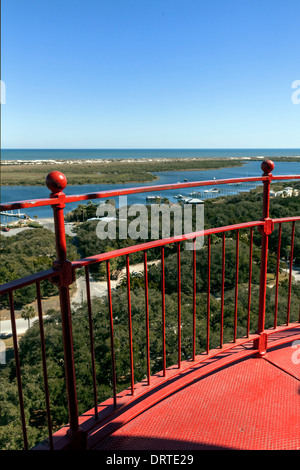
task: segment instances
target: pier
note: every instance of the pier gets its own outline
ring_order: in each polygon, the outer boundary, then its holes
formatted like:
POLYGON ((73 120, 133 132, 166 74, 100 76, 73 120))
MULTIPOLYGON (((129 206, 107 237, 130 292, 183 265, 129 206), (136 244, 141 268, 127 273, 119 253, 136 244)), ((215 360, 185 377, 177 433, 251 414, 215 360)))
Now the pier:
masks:
POLYGON ((24 213, 21 213, 19 209, 17 213, 16 213, 12 211, 11 212, 5 211, 0 212, 0 215, 3 216, 9 217, 13 217, 21 219, 30 219, 30 217, 24 213))

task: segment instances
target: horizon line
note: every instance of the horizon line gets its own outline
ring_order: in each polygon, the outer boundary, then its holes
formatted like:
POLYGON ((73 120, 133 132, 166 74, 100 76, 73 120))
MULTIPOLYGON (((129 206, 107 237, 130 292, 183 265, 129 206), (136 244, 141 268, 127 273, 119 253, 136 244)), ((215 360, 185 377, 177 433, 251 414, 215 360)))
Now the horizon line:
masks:
POLYGON ((29 147, 10 147, 8 148, 1 148, 0 151, 3 150, 95 150, 99 151, 104 150, 258 150, 300 150, 300 147, 198 147, 150 147, 141 147, 137 148, 131 147, 108 147, 96 148, 79 147, 75 148, 71 147, 39 147, 35 148, 29 147))

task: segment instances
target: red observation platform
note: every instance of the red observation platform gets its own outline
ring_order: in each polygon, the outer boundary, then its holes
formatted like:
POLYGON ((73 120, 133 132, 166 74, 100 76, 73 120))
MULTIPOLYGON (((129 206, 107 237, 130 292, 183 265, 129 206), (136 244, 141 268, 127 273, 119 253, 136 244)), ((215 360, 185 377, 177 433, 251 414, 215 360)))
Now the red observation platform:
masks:
POLYGON ((169 393, 144 411, 138 412, 139 403, 128 406, 115 417, 109 419, 90 435, 91 442, 95 441, 97 450, 117 450, 122 451, 159 450, 163 451, 186 450, 300 450, 300 328, 273 335, 268 353, 261 357, 251 353, 252 347, 248 344, 237 346, 231 350, 205 360, 181 373, 175 378, 170 378, 163 387, 158 386, 158 390, 153 389, 152 395, 169 393), (179 385, 185 381, 190 385, 179 385), (283 340, 288 343, 279 345, 283 340), (221 366, 221 362, 229 364, 221 366), (105 437, 106 431, 110 434, 105 437))

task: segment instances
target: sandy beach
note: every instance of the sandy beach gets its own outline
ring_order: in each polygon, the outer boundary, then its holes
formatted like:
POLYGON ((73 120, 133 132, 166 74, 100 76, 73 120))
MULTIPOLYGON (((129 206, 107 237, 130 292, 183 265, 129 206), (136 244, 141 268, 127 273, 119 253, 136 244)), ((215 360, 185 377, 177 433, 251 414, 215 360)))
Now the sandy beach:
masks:
MULTIPOLYGON (((241 157, 233 156, 219 158, 215 157, 201 157, 195 156, 195 157, 155 158, 136 158, 104 159, 54 159, 14 160, 2 160, 0 165, 9 166, 32 165, 95 165, 102 164, 106 165, 118 163, 120 164, 127 163, 133 164, 158 163, 156 164, 164 163, 183 162, 183 163, 204 161, 202 162, 221 161, 241 161, 261 160, 267 157, 263 155, 256 155, 252 157, 239 156, 241 157)), ((271 157, 275 160, 284 160, 288 159, 295 160, 300 159, 300 155, 294 155, 290 156, 271 157)))
MULTIPOLYGON (((182 162, 197 161, 201 160, 206 161, 215 161, 219 159, 213 158, 188 157, 183 158, 139 158, 117 159, 78 159, 66 160, 52 159, 42 160, 44 159, 36 160, 4 160, 0 163, 3 165, 45 165, 43 164, 52 165, 82 165, 99 164, 126 163, 130 163, 134 164, 145 163, 149 162, 150 163, 154 162, 161 163, 167 163, 175 161, 182 162)), ((226 158, 222 158, 222 160, 251 160, 251 157, 228 157, 226 158)), ((263 159, 265 156, 257 156, 256 159, 263 159)), ((300 158, 298 157, 292 157, 295 158, 300 158)))

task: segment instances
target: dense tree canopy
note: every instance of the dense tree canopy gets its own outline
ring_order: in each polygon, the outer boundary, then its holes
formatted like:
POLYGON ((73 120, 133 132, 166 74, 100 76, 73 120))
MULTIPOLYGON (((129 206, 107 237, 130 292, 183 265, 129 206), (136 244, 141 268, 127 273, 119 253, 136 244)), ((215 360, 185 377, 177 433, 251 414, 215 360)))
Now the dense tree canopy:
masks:
MULTIPOLYGON (((21 232, 16 235, 9 237, 1 236, 0 254, 1 258, 0 273, 0 284, 4 283, 24 277, 33 273, 49 269, 56 258, 55 239, 54 235, 49 229, 39 228, 21 232)), ((14 301, 17 308, 27 304, 35 300, 36 296, 36 290, 34 284, 15 292, 14 301)), ((57 293, 57 287, 45 280, 41 285, 41 291, 43 296, 49 296, 57 293)), ((76 246, 72 242, 72 238, 67 235, 67 247, 69 260, 73 260, 79 257, 76 246)), ((0 307, 8 307, 8 299, 4 296, 0 298, 0 307)))
MULTIPOLYGON (((222 279, 222 237, 214 234, 211 238, 211 274, 210 309, 207 313, 207 237, 202 249, 196 252, 196 285, 197 289, 196 306, 196 353, 205 352, 207 320, 210 325, 210 347, 218 347, 220 340, 221 291, 222 279)), ((19 342, 19 349, 25 408, 29 442, 32 447, 47 436, 39 328, 37 323, 33 323, 19 342)), ((1 256, 4 261, 0 269, 0 281, 5 282, 50 267, 55 257, 54 235, 46 229, 33 229, 8 238, 2 237, 1 256)), ((59 311, 50 310, 44 320, 46 351, 53 428, 57 429, 68 421, 61 320, 59 311)), ((93 395, 90 343, 87 305, 83 303, 72 310, 72 317, 79 414, 93 407, 93 395)), ((22 449, 22 436, 19 412, 15 364, 12 357, 5 365, 1 365, 0 386, 1 403, 0 414, 0 449, 22 449)), ((98 399, 100 403, 112 395, 112 381, 109 314, 107 298, 103 297, 92 300, 92 307, 98 399)), ((205 205, 205 227, 235 224, 240 221, 257 220, 261 218, 262 194, 254 191, 248 194, 207 201, 205 205)), ((117 384, 118 392, 130 385, 130 361, 128 339, 127 282, 125 277, 112 293, 112 301, 117 384)), ((148 260, 156 259, 159 263, 148 267, 149 291, 150 352, 152 374, 162 369, 162 306, 160 248, 148 251, 148 260)), ((178 328, 178 297, 176 244, 165 249, 166 348, 168 366, 177 362, 178 328)), ((144 273, 131 275, 131 298, 134 366, 135 382, 140 381, 146 377, 147 369, 146 356, 145 306, 144 273)), ((185 250, 184 241, 181 245, 181 342, 182 359, 189 359, 192 354, 193 298, 192 251, 185 250)), ((96 236, 95 223, 86 221, 78 225, 76 238, 68 238, 68 258, 72 259, 104 252, 130 244, 136 244, 135 240, 101 240, 96 236)), ((236 258, 236 232, 227 232, 226 239, 224 334, 224 342, 232 341, 235 304, 236 258)), ((247 333, 248 313, 249 250, 250 246, 249 230, 240 230, 239 238, 238 315, 237 336, 243 336, 247 333)), ((250 329, 253 333, 257 329, 261 234, 255 228, 253 235, 252 295, 251 300, 250 329)), ((271 199, 271 217, 299 215, 299 203, 297 198, 271 199)), ((287 279, 282 279, 279 287, 278 324, 286 322, 287 302, 287 279)), ((273 281, 276 265, 278 228, 270 235, 268 273, 273 281)), ((268 283, 266 310, 266 328, 273 325, 275 294, 274 281, 268 283)), ((281 263, 284 268, 289 257, 291 238, 291 224, 282 229, 281 263)), ((299 312, 300 288, 299 283, 294 283, 292 288, 291 321, 297 320, 299 312)), ((14 298, 18 306, 23 307, 35 298, 35 290, 29 287, 14 298)), ((300 233, 296 223, 294 254, 294 263, 300 264, 300 233)), ((93 279, 103 279, 105 275, 105 263, 90 268, 93 279)), ((126 264, 123 256, 111 261, 111 271, 120 269, 126 264)), ((56 293, 56 287, 49 283, 42 292, 43 297, 56 293)), ((129 256, 132 265, 144 260, 141 252, 129 256)))

